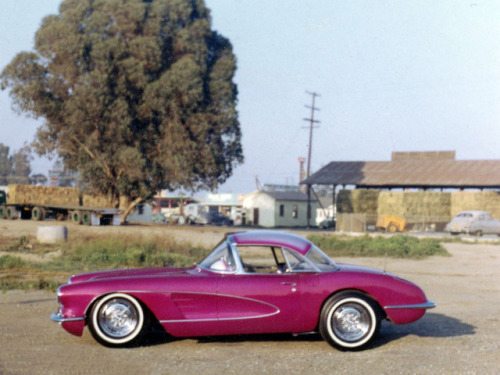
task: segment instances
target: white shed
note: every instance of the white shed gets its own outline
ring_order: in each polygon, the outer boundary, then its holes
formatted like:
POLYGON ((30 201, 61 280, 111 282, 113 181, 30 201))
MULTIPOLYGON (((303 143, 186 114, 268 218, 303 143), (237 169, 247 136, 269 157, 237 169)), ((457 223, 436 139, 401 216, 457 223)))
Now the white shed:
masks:
MULTIPOLYGON (((307 227, 307 212, 308 198, 306 194, 299 192, 278 192, 256 191, 245 196, 243 202, 243 208, 246 214, 246 224, 265 227, 307 227)), ((311 197, 311 219, 310 224, 315 226, 315 218, 317 203, 315 199, 311 197)))

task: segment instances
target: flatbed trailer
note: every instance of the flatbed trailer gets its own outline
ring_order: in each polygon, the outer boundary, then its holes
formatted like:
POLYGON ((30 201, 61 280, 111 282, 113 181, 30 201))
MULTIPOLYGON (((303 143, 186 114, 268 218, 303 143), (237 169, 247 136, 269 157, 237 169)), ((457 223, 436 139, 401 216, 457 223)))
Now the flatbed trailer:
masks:
POLYGON ((31 203, 15 204, 4 203, 0 205, 0 219, 6 219, 10 220, 17 219, 29 219, 37 221, 42 221, 51 218, 61 221, 65 220, 69 220, 76 224, 87 225, 120 225, 121 221, 121 210, 109 208, 96 208, 77 206, 62 206, 31 203))

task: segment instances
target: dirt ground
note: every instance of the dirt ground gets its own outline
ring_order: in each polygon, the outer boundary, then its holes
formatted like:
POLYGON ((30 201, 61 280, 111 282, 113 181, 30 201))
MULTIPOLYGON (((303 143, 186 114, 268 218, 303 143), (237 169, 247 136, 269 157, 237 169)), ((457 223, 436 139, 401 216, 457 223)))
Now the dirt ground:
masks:
MULTIPOLYGON (((58 309, 55 293, 11 291, 0 295, 0 374, 201 374, 305 374, 500 374, 500 246, 484 244, 446 244, 453 257, 433 257, 423 260, 388 260, 385 266, 388 271, 413 281, 424 289, 429 299, 437 302, 437 307, 429 312, 419 321, 412 324, 400 326, 384 323, 379 337, 369 349, 359 352, 343 352, 333 349, 317 335, 303 336, 282 335, 170 340, 159 333, 141 347, 122 349, 108 349, 94 342, 87 330, 81 338, 70 335, 50 320, 50 314, 58 309)), ((107 233, 107 231, 136 231, 163 233, 194 242, 215 244, 225 229, 214 228, 168 227, 113 227, 85 228, 68 225, 70 239, 85 230, 107 233)), ((12 222, 0 221, 0 233, 18 236, 24 234, 35 235, 38 224, 30 222, 12 222)), ((371 258, 341 259, 337 261, 384 268, 384 260, 371 258)))

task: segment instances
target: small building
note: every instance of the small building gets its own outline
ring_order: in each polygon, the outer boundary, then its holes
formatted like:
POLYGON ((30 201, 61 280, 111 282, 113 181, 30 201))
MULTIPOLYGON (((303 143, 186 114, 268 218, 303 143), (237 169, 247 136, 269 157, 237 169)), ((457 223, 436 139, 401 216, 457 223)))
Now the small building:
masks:
MULTIPOLYGON (((246 224, 250 225, 266 227, 307 227, 308 223, 307 210, 308 212, 308 196, 302 192, 284 191, 262 191, 258 190, 245 196, 243 202, 243 206, 246 224)), ((314 225, 317 203, 315 199, 311 198, 311 224, 314 225)))
POLYGON ((181 192, 178 193, 174 192, 170 192, 166 190, 161 190, 153 199, 153 214, 161 213, 167 216, 174 214, 183 215, 183 209, 185 205, 192 203, 198 203, 198 201, 181 192))
POLYGON ((236 225, 240 225, 242 220, 243 194, 223 193, 208 193, 203 200, 203 205, 207 207, 207 211, 212 212, 219 212, 233 220, 236 225))
POLYGON ((153 206, 150 204, 146 203, 142 203, 138 205, 137 205, 135 209, 132 213, 127 216, 127 222, 132 223, 150 223, 152 222, 153 210, 153 206))

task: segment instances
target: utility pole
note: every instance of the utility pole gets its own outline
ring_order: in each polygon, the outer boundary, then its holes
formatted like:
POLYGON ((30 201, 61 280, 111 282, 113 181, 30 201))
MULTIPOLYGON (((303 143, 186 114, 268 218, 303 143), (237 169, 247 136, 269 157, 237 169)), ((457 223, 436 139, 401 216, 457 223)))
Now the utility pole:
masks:
POLYGON ((303 187, 300 185, 303 180, 305 177, 304 165, 306 160, 306 158, 302 157, 298 157, 299 167, 299 191, 303 192, 303 187))
MULTIPOLYGON (((314 92, 310 92, 306 91, 306 93, 312 96, 312 106, 304 106, 311 109, 311 114, 310 118, 304 118, 304 121, 309 121, 309 145, 307 163, 307 174, 306 178, 309 178, 310 174, 311 157, 312 149, 312 141, 313 129, 318 126, 314 126, 315 123, 320 123, 320 121, 314 119, 314 115, 315 111, 319 111, 320 109, 315 107, 315 98, 321 96, 314 92)), ((307 213, 307 227, 310 228, 311 210, 311 206, 310 202, 311 198, 310 185, 307 185, 306 189, 307 189, 308 202, 307 213)))

